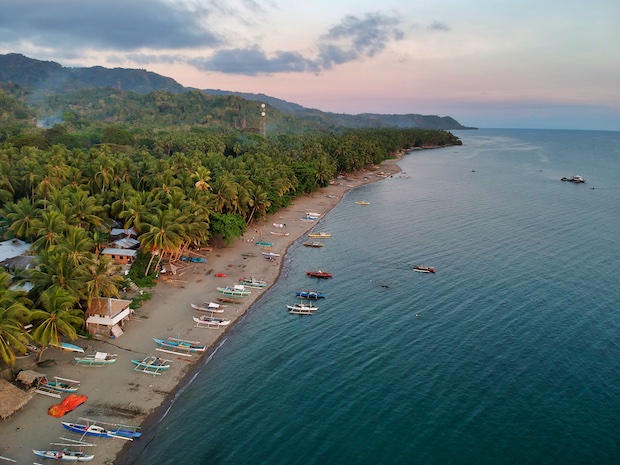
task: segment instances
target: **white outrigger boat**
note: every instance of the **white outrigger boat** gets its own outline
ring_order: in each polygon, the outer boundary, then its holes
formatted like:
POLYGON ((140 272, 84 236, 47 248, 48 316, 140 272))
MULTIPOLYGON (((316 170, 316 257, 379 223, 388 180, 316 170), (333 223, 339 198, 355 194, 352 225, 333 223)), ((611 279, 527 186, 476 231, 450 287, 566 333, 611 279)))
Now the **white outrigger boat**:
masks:
POLYGON ((172 354, 190 357, 197 353, 205 352, 206 346, 197 341, 184 340, 177 338, 170 337, 166 339, 153 338, 158 346, 155 350, 172 354))
POLYGON ((62 392, 71 393, 76 393, 80 385, 80 381, 73 380, 65 378, 57 377, 52 378, 52 380, 48 380, 47 377, 39 379, 35 392, 46 395, 51 397, 60 398, 62 392))
POLYGON ((318 307, 307 303, 301 302, 296 304, 291 305, 287 305, 290 314, 307 315, 311 315, 318 310, 318 307))
POLYGON ((191 303, 192 310, 193 309, 200 312, 223 313, 224 311, 225 306, 212 302, 208 302, 203 306, 191 303))
POLYGON ((102 352, 97 352, 93 355, 86 355, 82 357, 73 357, 77 365, 103 366, 112 364, 116 362, 118 354, 113 354, 102 352))
POLYGON ((232 320, 227 320, 205 315, 201 315, 198 317, 194 316, 193 319, 196 323, 196 327, 200 328, 219 329, 229 325, 232 320))
POLYGON ((142 360, 130 360, 135 366, 134 370, 149 374, 157 375, 161 375, 161 372, 169 369, 171 365, 172 360, 165 360, 155 356, 150 355, 146 357, 142 360))
POLYGON ((236 284, 232 286, 221 287, 217 287, 217 290, 222 293, 226 296, 230 296, 243 297, 248 295, 252 292, 248 290, 242 285, 236 284))
POLYGON ((244 277, 239 280, 239 283, 245 287, 259 289, 261 289, 268 286, 269 283, 265 281, 261 280, 259 280, 253 277, 247 278, 244 277))
POLYGON ((70 450, 65 447, 61 450, 37 450, 33 449, 33 453, 38 457, 49 459, 59 460, 66 461, 74 461, 85 462, 90 461, 94 458, 94 454, 89 454, 79 451, 70 450))

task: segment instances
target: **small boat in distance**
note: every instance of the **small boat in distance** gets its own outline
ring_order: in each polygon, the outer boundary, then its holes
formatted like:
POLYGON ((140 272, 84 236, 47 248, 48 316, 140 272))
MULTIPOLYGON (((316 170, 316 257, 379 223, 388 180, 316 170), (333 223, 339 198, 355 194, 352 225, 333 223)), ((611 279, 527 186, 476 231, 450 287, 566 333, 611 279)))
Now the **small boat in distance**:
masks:
POLYGON ((320 299, 325 298, 324 294, 317 291, 296 291, 296 295, 301 298, 316 300, 320 299))
POLYGON ((300 218, 302 222, 303 221, 316 221, 318 219, 317 217, 305 216, 300 218))
POLYGON ((49 459, 59 460, 64 461, 74 461, 85 462, 90 461, 94 458, 94 454, 87 454, 83 452, 79 451, 70 450, 66 448, 61 449, 63 450, 34 450, 33 448, 33 453, 38 457, 49 459))
POLYGON ((320 213, 310 212, 305 212, 306 216, 308 217, 312 217, 316 218, 320 217, 321 214, 320 213))
POLYGON ((570 178, 564 177, 563 178, 562 176, 561 181, 567 181, 575 183, 585 183, 586 181, 583 177, 579 175, 576 175, 570 178))
POLYGON ((262 252, 263 257, 269 259, 280 257, 280 254, 272 252, 262 252))
POLYGON ((364 201, 356 201, 355 203, 358 205, 370 205, 370 202, 364 201))
POLYGON ((414 271, 424 273, 435 273, 435 268, 433 267, 422 265, 415 265, 413 268, 414 271))
POLYGON ((270 231, 270 234, 278 236, 289 236, 290 233, 284 232, 278 232, 270 231))
POLYGON ((308 237, 313 238, 327 238, 331 237, 331 234, 329 233, 324 232, 321 232, 317 233, 310 233, 309 232, 308 237))
POLYGON ((324 244, 318 241, 308 241, 303 243, 304 246, 309 247, 319 248, 324 246, 324 244))
POLYGON ((310 271, 306 272, 307 275, 313 277, 325 279, 334 277, 331 273, 322 271, 320 270, 316 270, 318 271, 310 271))
POLYGON ((274 243, 267 241, 259 241, 255 243, 255 244, 262 247, 273 247, 274 245, 274 243))

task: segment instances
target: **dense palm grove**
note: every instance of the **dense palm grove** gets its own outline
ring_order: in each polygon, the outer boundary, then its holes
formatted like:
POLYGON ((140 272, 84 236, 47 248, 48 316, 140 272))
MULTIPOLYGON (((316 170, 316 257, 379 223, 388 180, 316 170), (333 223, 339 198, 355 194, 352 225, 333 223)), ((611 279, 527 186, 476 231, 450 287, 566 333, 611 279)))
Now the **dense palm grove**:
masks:
POLYGON ((0 214, 4 222, 4 239, 19 239, 29 243, 37 265, 30 270, 0 271, 0 358, 10 365, 15 364, 15 353, 26 352, 26 344, 32 340, 44 348, 58 343, 61 335, 74 340, 84 326, 84 311, 92 300, 99 297, 116 297, 127 284, 114 265, 98 252, 106 245, 110 227, 135 228, 140 243, 141 275, 154 275, 161 260, 175 260, 192 248, 200 247, 216 236, 228 241, 243 235, 248 225, 288 205, 296 197, 328 185, 338 174, 350 172, 377 164, 401 150, 415 147, 459 144, 458 139, 448 132, 428 130, 364 129, 330 133, 286 134, 264 137, 251 131, 214 130, 202 127, 154 129, 99 124, 81 131, 68 131, 65 123, 48 129, 0 127, 0 214), (26 281, 31 287, 27 292, 13 285, 26 281), (34 326, 30 334, 23 328, 30 323, 34 326))

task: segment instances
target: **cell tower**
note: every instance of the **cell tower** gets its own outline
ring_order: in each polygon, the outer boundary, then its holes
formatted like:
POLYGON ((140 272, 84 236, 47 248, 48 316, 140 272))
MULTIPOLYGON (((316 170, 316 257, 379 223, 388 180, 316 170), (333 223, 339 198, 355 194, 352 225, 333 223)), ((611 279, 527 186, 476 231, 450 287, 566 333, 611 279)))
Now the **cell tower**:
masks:
POLYGON ((260 128, 262 136, 266 137, 266 110, 266 106, 263 102, 260 106, 261 126, 260 128))

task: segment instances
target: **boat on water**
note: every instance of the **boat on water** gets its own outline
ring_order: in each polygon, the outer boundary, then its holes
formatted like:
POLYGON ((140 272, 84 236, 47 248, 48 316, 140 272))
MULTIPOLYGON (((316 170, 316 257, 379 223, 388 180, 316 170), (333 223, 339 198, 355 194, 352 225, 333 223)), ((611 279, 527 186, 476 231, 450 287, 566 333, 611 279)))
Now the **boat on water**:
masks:
POLYGON ((212 302, 208 302, 201 306, 193 303, 191 305, 192 309, 202 312, 219 313, 223 313, 224 311, 225 306, 212 302))
POLYGON ((165 360, 159 357, 150 355, 141 360, 132 359, 131 361, 135 366, 134 370, 149 374, 160 375, 162 371, 166 371, 170 368, 172 360, 165 360))
POLYGON ((262 247, 273 247, 274 245, 274 243, 267 241, 259 241, 255 243, 255 244, 262 247))
POLYGON ((331 237, 331 234, 329 233, 324 232, 321 232, 317 233, 310 233, 309 232, 308 237, 313 238, 327 238, 331 237))
POLYGON ((64 448, 61 450, 37 450, 33 449, 33 453, 38 457, 49 459, 59 460, 66 461, 74 461, 85 462, 90 461, 94 458, 94 454, 88 454, 81 451, 75 451, 64 448))
POLYGON ((313 291, 305 290, 303 291, 296 291, 295 293, 298 297, 307 299, 316 300, 320 299, 325 298, 324 294, 317 291, 313 291))
POLYGON ((244 277, 239 279, 239 283, 245 287, 254 288, 260 289, 268 286, 269 283, 263 280, 259 280, 253 277, 248 278, 244 277))
POLYGON ((50 344, 50 346, 69 352, 84 353, 84 349, 76 345, 64 342, 59 343, 58 345, 54 344, 50 344))
POLYGON ((355 203, 358 205, 370 205, 370 202, 364 201, 356 201, 355 203))
POLYGON ((311 304, 301 302, 291 305, 287 305, 290 314, 306 315, 310 315, 317 311, 318 307, 311 304))
POLYGON ((86 421, 86 424, 65 422, 61 422, 64 428, 70 431, 86 436, 91 436, 113 438, 117 438, 127 440, 132 440, 141 436, 142 433, 138 431, 139 427, 116 424, 111 424, 100 422, 91 422, 90 420, 82 419, 81 420, 86 421), (107 428, 100 425, 102 425, 110 426, 107 428))
POLYGON ((100 366, 109 365, 115 363, 117 359, 117 354, 113 354, 102 352, 97 352, 92 355, 86 355, 82 357, 74 357, 76 364, 81 365, 100 366))
POLYGON ((435 268, 433 267, 422 265, 415 265, 413 268, 414 271, 424 273, 435 273, 435 268))
POLYGON ((315 271, 308 271, 305 273, 309 276, 323 279, 332 278, 333 276, 331 273, 319 270, 315 271))
POLYGON ((324 244, 318 241, 307 241, 302 244, 307 247, 319 248, 324 246, 324 244))
POLYGON ((583 177, 579 175, 576 175, 569 178, 567 177, 563 177, 562 176, 561 181, 567 181, 575 183, 585 183, 586 181, 583 177))
POLYGON ((262 252, 263 257, 268 259, 280 257, 281 255, 282 254, 271 252, 262 252))
POLYGON ((194 316, 193 319, 196 323, 198 328, 202 328, 219 329, 229 325, 231 322, 231 320, 222 319, 209 316, 205 315, 201 315, 198 317, 194 316))
POLYGON ((191 356, 196 353, 204 352, 206 350, 206 346, 197 341, 184 340, 179 338, 170 337, 166 339, 152 338, 158 346, 156 350, 167 353, 185 356, 191 356))
POLYGON ((249 295, 252 291, 245 289, 244 285, 238 285, 236 284, 232 286, 221 287, 217 287, 217 290, 222 293, 226 296, 232 296, 243 297, 249 295))

